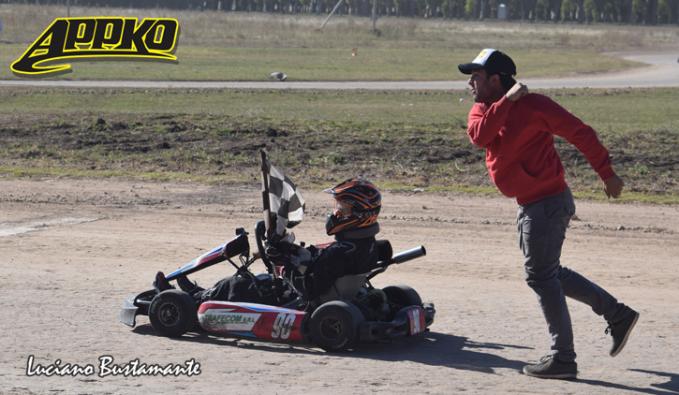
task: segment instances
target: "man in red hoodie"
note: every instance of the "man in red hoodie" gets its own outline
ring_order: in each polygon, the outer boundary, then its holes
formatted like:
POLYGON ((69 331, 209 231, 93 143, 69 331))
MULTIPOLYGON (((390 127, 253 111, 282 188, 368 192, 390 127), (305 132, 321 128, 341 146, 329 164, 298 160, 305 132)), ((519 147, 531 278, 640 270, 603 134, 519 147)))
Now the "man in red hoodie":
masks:
POLYGON ((536 363, 523 367, 523 373, 534 377, 564 379, 575 378, 577 374, 571 322, 565 299, 566 296, 587 304, 608 322, 606 333, 612 334, 613 342, 609 355, 616 356, 622 349, 639 316, 637 312, 619 302, 603 289, 576 272, 560 265, 561 249, 568 224, 575 211, 574 199, 564 179, 564 169, 554 145, 554 135, 563 137, 581 151, 602 180, 604 191, 608 197, 618 198, 623 188, 623 182, 613 171, 608 152, 598 139, 593 129, 546 96, 529 92, 526 86, 515 81, 516 67, 510 56, 494 49, 484 49, 472 62, 457 66, 461 72, 470 76, 469 83, 475 102, 469 113, 467 132, 472 143, 486 149, 486 163, 491 179, 503 194, 516 199, 519 206, 517 220, 520 244, 523 254, 527 283, 537 294, 552 339, 551 352, 536 363))

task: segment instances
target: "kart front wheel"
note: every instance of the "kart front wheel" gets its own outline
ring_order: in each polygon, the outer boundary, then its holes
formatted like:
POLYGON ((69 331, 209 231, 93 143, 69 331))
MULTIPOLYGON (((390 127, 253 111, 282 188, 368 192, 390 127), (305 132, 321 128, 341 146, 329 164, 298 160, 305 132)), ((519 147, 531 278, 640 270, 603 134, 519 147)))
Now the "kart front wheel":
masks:
POLYGON ((170 289, 162 292, 155 296, 151 302, 149 309, 149 317, 151 324, 155 331, 164 336, 173 337, 179 337, 194 327, 197 319, 196 303, 192 297, 187 293, 183 291, 175 289, 170 289))
POLYGON ((351 347, 358 339, 358 330, 359 326, 364 320, 363 314, 355 305, 342 301, 331 301, 321 305, 312 313, 310 323, 310 331, 312 342, 329 352, 343 351, 351 347))

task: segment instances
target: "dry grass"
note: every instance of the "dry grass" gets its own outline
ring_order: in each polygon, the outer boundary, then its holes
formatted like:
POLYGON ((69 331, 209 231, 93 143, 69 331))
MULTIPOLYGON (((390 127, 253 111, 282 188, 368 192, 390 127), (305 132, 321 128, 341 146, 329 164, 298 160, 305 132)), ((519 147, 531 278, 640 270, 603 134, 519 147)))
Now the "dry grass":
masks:
MULTIPOLYGON (((325 15, 302 15, 294 16, 277 14, 180 11, 161 9, 136 9, 71 7, 71 16, 111 15, 145 17, 178 17, 181 25, 180 45, 283 48, 292 47, 326 48, 349 47, 415 48, 430 47, 456 49, 467 48, 474 49, 490 46, 508 49, 574 49, 594 51, 612 51, 666 47, 676 48, 679 41, 679 29, 672 27, 625 26, 604 24, 593 25, 487 22, 472 22, 436 19, 432 20, 386 17, 379 19, 378 26, 382 35, 376 36, 370 32, 371 22, 366 18, 341 16, 333 18, 323 31, 318 29, 325 15)), ((60 6, 1 4, 0 14, 4 27, 0 39, 7 43, 29 43, 55 18, 66 16, 66 7, 60 6)))
MULTIPOLYGON (((399 18, 380 18, 378 25, 381 35, 370 33, 370 22, 367 18, 337 17, 322 31, 318 29, 325 16, 183 11, 160 9, 125 9, 72 7, 71 16, 111 15, 145 17, 179 17, 181 29, 177 53, 180 59, 179 65, 155 64, 152 69, 146 64, 131 64, 127 62, 84 62, 74 66, 74 73, 62 77, 72 79, 141 79, 188 80, 265 80, 272 71, 285 71, 291 80, 437 80, 463 79, 454 66, 461 61, 473 58, 480 48, 490 47, 500 48, 511 53, 517 63, 521 77, 546 77, 621 70, 638 64, 609 56, 597 56, 599 52, 647 49, 675 45, 679 40, 679 32, 676 28, 629 26, 501 23, 399 18), (358 48, 358 57, 350 57, 352 48, 358 48)), ((0 5, 0 16, 5 29, 0 35, 0 63, 9 64, 20 55, 26 47, 54 18, 66 15, 65 6, 0 5)), ((0 79, 14 78, 8 67, 0 69, 0 79)))

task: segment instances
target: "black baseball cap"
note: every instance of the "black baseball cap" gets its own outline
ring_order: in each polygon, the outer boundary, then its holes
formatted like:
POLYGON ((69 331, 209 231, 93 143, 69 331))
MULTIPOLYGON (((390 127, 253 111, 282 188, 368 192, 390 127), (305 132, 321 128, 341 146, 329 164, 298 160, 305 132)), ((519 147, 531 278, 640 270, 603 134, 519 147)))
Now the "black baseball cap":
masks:
POLYGON ((464 74, 471 74, 473 71, 483 69, 489 74, 503 74, 512 76, 516 75, 516 65, 510 57, 502 52, 491 48, 486 48, 481 51, 471 63, 461 64, 458 65, 458 69, 464 74))

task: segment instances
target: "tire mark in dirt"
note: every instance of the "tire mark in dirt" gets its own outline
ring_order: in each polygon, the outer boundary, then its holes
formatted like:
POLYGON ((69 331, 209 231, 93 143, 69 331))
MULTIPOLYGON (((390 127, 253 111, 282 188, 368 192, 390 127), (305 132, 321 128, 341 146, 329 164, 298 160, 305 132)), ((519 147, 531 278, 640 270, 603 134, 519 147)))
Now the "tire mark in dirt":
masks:
POLYGON ((8 222, 0 223, 0 237, 16 235, 36 231, 45 229, 50 227, 68 225, 74 225, 92 222, 102 219, 103 218, 75 217, 59 217, 55 218, 37 219, 28 221, 8 222))

